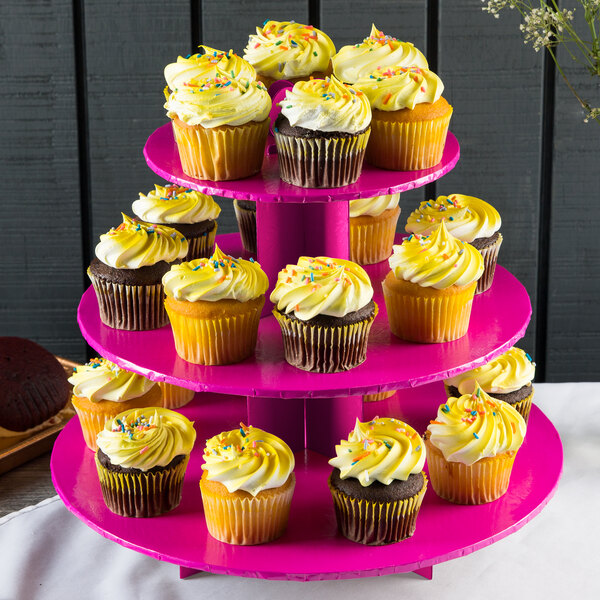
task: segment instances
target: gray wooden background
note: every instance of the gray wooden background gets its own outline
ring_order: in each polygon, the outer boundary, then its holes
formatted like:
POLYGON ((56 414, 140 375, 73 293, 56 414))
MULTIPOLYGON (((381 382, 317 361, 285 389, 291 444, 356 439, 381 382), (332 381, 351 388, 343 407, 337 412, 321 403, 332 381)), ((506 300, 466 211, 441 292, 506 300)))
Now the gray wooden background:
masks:
MULTIPOLYGON (((59 355, 83 361, 88 350, 74 318, 79 298, 89 283, 85 273, 99 235, 120 221, 120 210, 129 210, 131 202, 161 180, 146 167, 141 151, 148 135, 165 121, 163 67, 203 43, 241 53, 251 32, 267 18, 310 23, 328 32, 337 48, 368 36, 372 21, 386 33, 417 44, 446 84, 445 96, 455 108, 451 128, 461 143, 461 159, 453 172, 435 184, 401 196, 404 217, 425 197, 458 192, 481 197, 495 205, 502 215, 504 240, 499 261, 519 278, 529 291, 535 314, 522 345, 537 360, 539 381, 595 380, 599 379, 600 345, 598 306, 600 249, 598 222, 600 215, 600 128, 596 123, 584 124, 582 112, 554 71, 552 63, 523 44, 517 14, 507 10, 498 20, 482 12, 480 0, 314 1, 147 0, 143 2, 102 0, 2 0, 0 7, 0 132, 0 166, 4 187, 0 225, 0 334, 30 337, 59 355)), ((221 233, 237 230, 230 200, 222 200, 221 233)), ((599 90, 584 72, 569 67, 574 81, 586 86, 588 96, 600 98, 599 90)))

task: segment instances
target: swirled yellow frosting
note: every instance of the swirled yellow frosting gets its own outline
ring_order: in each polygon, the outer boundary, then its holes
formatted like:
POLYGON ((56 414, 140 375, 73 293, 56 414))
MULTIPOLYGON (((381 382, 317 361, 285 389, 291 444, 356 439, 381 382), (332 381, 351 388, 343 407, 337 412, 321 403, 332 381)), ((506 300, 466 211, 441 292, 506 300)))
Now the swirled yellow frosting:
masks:
POLYGON ((184 415, 164 408, 152 407, 132 409, 121 413, 107 422, 97 437, 98 448, 110 459, 111 464, 146 471, 154 467, 165 467, 177 456, 190 454, 196 438, 196 433, 191 422, 184 415))
POLYGON ((477 384, 488 394, 505 394, 518 390, 531 383, 535 375, 535 364, 527 353, 517 347, 513 347, 493 360, 481 366, 445 380, 446 384, 457 388, 461 394, 472 393, 477 384))
POLYGON ((116 402, 124 402, 144 395, 156 384, 147 378, 119 367, 113 363, 103 358, 95 358, 84 365, 76 368, 68 381, 73 385, 73 395, 77 397, 86 398, 94 402, 105 400, 116 402))
POLYGON ((233 78, 240 77, 252 81, 256 80, 256 71, 249 63, 230 50, 226 52, 206 46, 201 45, 202 52, 185 57, 179 56, 176 62, 168 64, 164 70, 164 76, 169 88, 173 90, 180 88, 193 79, 198 79, 225 76, 233 78))
POLYGON ((372 114, 368 99, 362 92, 356 90, 351 86, 342 83, 333 76, 325 79, 314 79, 307 81, 297 82, 291 90, 286 90, 286 98, 280 104, 282 113, 289 121, 292 126, 297 126, 316 131, 356 133, 364 130, 370 125, 372 114))
POLYGON ((349 203, 349 216, 352 218, 365 215, 375 217, 381 215, 385 210, 394 209, 399 203, 400 194, 396 192, 396 194, 377 196, 369 198, 363 198, 355 200, 351 200, 349 203))
POLYGON ((426 58, 412 43, 400 41, 395 38, 385 34, 376 28, 373 23, 370 36, 364 39, 362 43, 342 47, 332 59, 333 70, 336 77, 342 81, 349 83, 354 83, 363 77, 367 77, 376 69, 394 66, 403 66, 407 67, 414 66, 427 70, 428 66, 426 58))
POLYGON ((442 452, 446 460, 471 465, 481 459, 494 456, 511 451, 517 451, 522 444, 526 431, 526 425, 522 416, 508 403, 494 400, 477 385, 474 394, 466 394, 458 398, 448 398, 447 402, 439 407, 436 419, 429 424, 430 442, 442 452))
POLYGON ((150 224, 145 222, 135 220, 122 213, 123 223, 117 227, 100 236, 100 241, 95 250, 96 257, 105 264, 111 267, 133 269, 153 265, 161 261, 171 262, 185 257, 188 251, 188 240, 175 230, 167 226, 150 224))
POLYGON ((417 67, 391 66, 393 67, 378 68, 374 72, 359 79, 353 86, 365 93, 373 109, 385 111, 395 111, 407 108, 412 109, 418 104, 436 102, 441 96, 444 86, 440 78, 430 70, 417 67))
POLYGON ((341 480, 350 477, 358 479, 364 488, 376 480, 388 486, 394 480, 406 481, 410 475, 422 472, 426 455, 422 439, 414 429, 405 423, 394 418, 376 418, 371 421, 362 423, 357 419, 353 432, 351 431, 347 440, 342 440, 336 447, 336 457, 329 460, 329 464, 339 469, 341 480))
POLYGON ((240 490, 256 496, 260 491, 283 486, 295 467, 294 455, 287 444, 277 436, 257 428, 241 424, 239 429, 223 432, 207 440, 203 456, 205 462, 201 468, 207 472, 207 480, 221 482, 230 493, 240 490))
POLYGON ((490 237, 501 228, 501 217, 497 210, 487 202, 475 197, 458 194, 453 194, 449 196, 439 196, 436 201, 424 201, 408 218, 405 228, 407 232, 423 235, 428 235, 443 221, 448 231, 457 238, 466 242, 471 242, 476 239, 490 237))
POLYGON ((215 250, 211 258, 202 258, 174 265, 163 277, 162 281, 166 295, 175 299, 191 302, 200 301, 216 301, 225 299, 236 300, 244 302, 257 298, 266 292, 269 280, 257 261, 234 258, 222 252, 216 244, 215 250))
POLYGON ((205 128, 212 128, 227 125, 233 126, 242 125, 251 121, 262 122, 268 118, 272 103, 270 97, 262 83, 240 78, 229 78, 225 76, 211 78, 196 78, 187 82, 181 87, 169 93, 165 91, 167 100, 164 106, 167 110, 167 116, 171 118, 177 117, 190 126, 199 125, 205 128))
POLYGON ((277 283, 270 296, 271 302, 275 303, 278 310, 286 314, 293 313, 299 319, 305 321, 317 315, 325 315, 340 317, 363 308, 372 300, 373 290, 369 277, 364 269, 357 264, 347 260, 325 257, 300 257, 296 265, 288 265, 278 273, 277 283))
POLYGON ((438 289, 444 289, 453 285, 462 286, 467 285, 477 280, 481 277, 484 268, 482 255, 479 251, 469 244, 457 239, 448 232, 443 221, 430 236, 421 236, 413 234, 404 240, 401 245, 393 245, 393 255, 388 259, 389 264, 397 279, 403 279, 417 284, 423 287, 432 287, 438 289))
POLYGON ((165 186, 155 185, 155 189, 146 194, 140 193, 139 199, 132 203, 132 209, 135 215, 144 221, 162 224, 189 224, 218 219, 221 209, 211 196, 202 193, 188 188, 172 184, 165 186))
POLYGON ((259 73, 276 80, 307 76, 318 71, 323 72, 328 68, 331 58, 335 53, 335 46, 329 37, 319 29, 293 22, 267 20, 262 27, 256 27, 256 35, 250 35, 249 40, 244 52, 244 59, 254 66, 259 73))

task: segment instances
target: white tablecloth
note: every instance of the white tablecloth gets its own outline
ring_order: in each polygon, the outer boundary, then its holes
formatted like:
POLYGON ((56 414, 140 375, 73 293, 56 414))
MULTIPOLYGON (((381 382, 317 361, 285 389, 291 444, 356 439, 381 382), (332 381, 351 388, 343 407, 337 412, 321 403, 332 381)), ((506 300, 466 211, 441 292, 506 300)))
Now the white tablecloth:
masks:
POLYGON ((168 598, 172 600, 194 598, 287 598, 322 597, 352 599, 376 598, 445 599, 561 599, 576 597, 582 600, 600 598, 600 384, 581 383, 577 384, 536 384, 535 401, 553 422, 561 435, 565 453, 564 473, 556 494, 542 513, 516 533, 493 545, 462 558, 434 566, 432 582, 411 573, 374 578, 304 583, 260 580, 201 573, 180 581, 178 566, 157 561, 105 539, 87 527, 68 511, 57 497, 0 519, 0 600, 67 599, 74 598, 101 599, 168 598))

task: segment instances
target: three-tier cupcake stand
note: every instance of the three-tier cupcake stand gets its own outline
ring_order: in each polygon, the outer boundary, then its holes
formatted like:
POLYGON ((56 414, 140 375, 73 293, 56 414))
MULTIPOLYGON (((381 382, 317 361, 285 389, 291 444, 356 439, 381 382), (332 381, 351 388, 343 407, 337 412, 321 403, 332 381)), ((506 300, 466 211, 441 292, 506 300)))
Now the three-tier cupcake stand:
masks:
MULTIPOLYGON (((84 292, 77 317, 84 338, 101 355, 123 367, 158 381, 164 381, 201 392, 181 412, 196 423, 197 439, 185 477, 181 505, 169 513, 153 519, 124 518, 111 513, 103 502, 93 454, 85 445, 77 419, 72 420, 57 439, 51 459, 53 482, 65 505, 87 525, 113 541, 153 557, 180 565, 181 577, 200 571, 273 579, 308 580, 352 578, 413 571, 431 579, 433 565, 473 552, 513 533, 538 514, 555 492, 562 469, 562 445, 554 426, 536 406, 532 408, 525 442, 517 456, 508 492, 495 502, 478 506, 458 506, 442 500, 429 487, 419 515, 414 536, 399 543, 380 547, 360 546, 337 533, 333 504, 327 483, 334 446, 352 430, 356 418, 367 420, 379 415, 401 418, 422 433, 446 398, 441 380, 485 363, 510 348, 524 335, 532 312, 525 287, 506 270, 498 266, 491 290, 475 297, 467 336, 446 344, 417 344, 401 341, 390 333, 380 284, 389 269, 387 261, 366 268, 372 282, 379 311, 370 333, 366 362, 348 372, 329 374, 307 373, 285 363, 280 328, 268 309, 261 320, 255 355, 239 364, 209 367, 187 363, 176 354, 170 325, 154 331, 132 332, 113 329, 101 323, 93 287, 84 292), (199 486, 204 440, 222 431, 237 428, 242 421, 281 436, 295 451, 297 481, 287 530, 282 538, 261 546, 231 546, 213 539, 206 529, 199 486), (365 404, 362 395, 394 390, 392 398, 365 404)), ((143 151, 149 167, 165 179, 203 192, 257 203, 257 257, 273 286, 279 269, 303 255, 349 257, 349 200, 404 191, 430 183, 450 171, 459 159, 459 144, 449 132, 442 162, 434 168, 413 172, 390 172, 366 166, 356 184, 337 189, 303 189, 279 180, 276 154, 269 144, 260 174, 247 179, 227 182, 196 181, 183 173, 169 123, 152 133, 143 151)), ((217 235, 217 244, 228 254, 247 257, 238 234, 217 235)))

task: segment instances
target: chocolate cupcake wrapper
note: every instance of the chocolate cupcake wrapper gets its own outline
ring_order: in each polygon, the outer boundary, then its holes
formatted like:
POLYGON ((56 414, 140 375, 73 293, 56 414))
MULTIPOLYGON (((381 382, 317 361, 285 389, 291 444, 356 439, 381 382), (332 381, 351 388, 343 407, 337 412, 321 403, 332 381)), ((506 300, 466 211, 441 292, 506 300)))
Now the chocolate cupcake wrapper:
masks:
POLYGON ((96 455, 95 459, 103 497, 106 505, 113 513, 128 517, 151 517, 159 515, 176 508, 180 503, 183 480, 189 458, 189 456, 172 468, 154 473, 125 473, 113 472, 101 465, 96 455))
POLYGON ((368 545, 384 545, 394 543, 413 536, 416 526, 416 521, 427 487, 427 477, 423 473, 424 481, 423 488, 414 496, 410 498, 393 502, 370 502, 366 500, 353 498, 334 488, 329 480, 329 486, 334 503, 338 527, 343 536, 352 541, 368 545))
POLYGON ((395 391, 391 391, 372 394, 363 395, 363 402, 374 402, 389 398, 395 394, 395 391))
POLYGON ((275 137, 279 159, 280 176, 282 180, 293 185, 311 188, 327 188, 344 186, 355 182, 360 175, 366 148, 370 133, 369 129, 362 133, 347 137, 333 138, 305 138, 289 136, 276 132, 275 137))
POLYGON ((257 253, 257 241, 256 218, 256 211, 248 210, 239 206, 237 200, 234 200, 234 209, 238 225, 243 246, 246 251, 255 254, 257 253))
POLYGON ((486 291, 492 286, 499 251, 503 238, 500 233, 495 243, 487 248, 480 250, 484 263, 484 270, 482 276, 478 281, 475 295, 486 291))
POLYGON ((186 405, 194 398, 195 394, 194 390, 192 390, 164 382, 159 382, 158 384, 162 392, 163 408, 174 409, 180 408, 186 405))
POLYGON ((350 218, 350 260, 361 265, 375 264, 388 258, 392 252, 397 222, 400 214, 400 207, 384 212, 384 218, 374 217, 369 219, 361 218, 350 218))
POLYGON ((292 319, 276 310, 272 311, 282 330, 285 358, 288 363, 300 369, 313 372, 328 373, 345 371, 357 366, 365 361, 370 328, 378 311, 376 304, 373 316, 356 323, 329 327, 307 323, 296 319, 292 319))
POLYGON ((210 258, 214 252, 214 248, 217 229, 217 225, 216 223, 212 230, 203 235, 192 238, 188 238, 188 252, 184 260, 185 261, 189 261, 200 258, 210 258))

